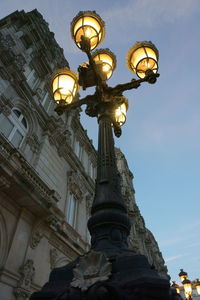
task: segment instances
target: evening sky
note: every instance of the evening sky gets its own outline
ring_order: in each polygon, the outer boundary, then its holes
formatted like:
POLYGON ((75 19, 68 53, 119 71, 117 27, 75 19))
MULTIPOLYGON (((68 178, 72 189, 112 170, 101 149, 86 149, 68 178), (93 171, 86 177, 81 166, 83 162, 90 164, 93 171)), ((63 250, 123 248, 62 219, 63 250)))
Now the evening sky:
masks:
MULTIPOLYGON (((121 138, 116 140, 116 146, 122 150, 126 157, 130 168, 134 175, 134 185, 136 192, 136 200, 143 216, 147 227, 153 232, 165 259, 172 279, 176 280, 180 268, 184 268, 189 274, 190 279, 200 278, 200 220, 199 216, 200 210, 199 192, 200 188, 200 116, 200 62, 199 58, 200 44, 200 0, 194 0, 76 0, 33 0, 1 0, 0 9, 0 19, 17 10, 23 10, 27 11, 37 8, 49 24, 50 28, 55 34, 55 38, 63 49, 71 68, 76 71, 79 64, 87 60, 84 54, 74 44, 70 35, 70 23, 75 15, 81 10, 95 10, 106 23, 106 38, 99 48, 108 48, 117 55, 117 67, 109 83, 112 87, 116 84, 130 81, 135 76, 126 68, 126 55, 129 48, 137 41, 150 40, 156 45, 160 52, 159 69, 160 77, 155 85, 144 84, 137 90, 123 93, 129 100, 129 109, 127 117, 127 123, 122 127, 123 132, 121 138)), ((97 129, 96 120, 82 115, 83 126, 88 129, 88 135, 97 146, 97 129)), ((86 95, 81 91, 81 96, 86 95)))

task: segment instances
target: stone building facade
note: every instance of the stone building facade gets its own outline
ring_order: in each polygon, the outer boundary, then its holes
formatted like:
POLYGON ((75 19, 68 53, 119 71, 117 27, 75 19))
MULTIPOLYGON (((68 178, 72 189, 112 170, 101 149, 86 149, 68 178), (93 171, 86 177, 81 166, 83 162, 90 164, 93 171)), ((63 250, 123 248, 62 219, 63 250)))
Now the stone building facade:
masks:
MULTIPOLYGON (((48 279, 49 274, 52 269, 66 264, 89 249, 89 234, 86 226, 94 193, 97 153, 80 122, 79 110, 67 113, 60 117, 55 113, 51 93, 50 79, 54 70, 68 65, 61 49, 54 38, 54 34, 49 31, 48 25, 38 11, 34 10, 28 13, 16 11, 0 21, 0 295, 2 300, 27 299, 32 292, 41 288, 48 279)), ((167 276, 166 268, 157 244, 151 232, 146 229, 144 222, 135 201, 132 181, 133 177, 128 167, 126 160, 120 150, 116 149, 119 171, 121 175, 124 199, 127 203, 129 214, 133 222, 132 230, 129 243, 132 249, 148 256, 150 263, 154 265, 163 276, 167 276)))

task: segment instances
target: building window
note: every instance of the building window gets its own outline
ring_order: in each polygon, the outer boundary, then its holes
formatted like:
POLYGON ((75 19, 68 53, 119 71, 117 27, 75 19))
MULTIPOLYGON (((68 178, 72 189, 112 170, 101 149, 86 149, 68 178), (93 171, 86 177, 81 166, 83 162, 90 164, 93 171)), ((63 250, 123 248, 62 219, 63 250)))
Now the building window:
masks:
POLYGON ((41 103, 45 110, 48 111, 52 102, 48 92, 44 91, 43 95, 42 96, 41 103))
POLYGON ((27 49, 32 45, 32 41, 28 35, 26 34, 24 35, 20 38, 25 48, 27 49))
POLYGON ((89 163, 89 172, 88 172, 90 177, 93 179, 94 179, 95 174, 95 170, 93 165, 90 161, 89 163))
POLYGON ((76 218, 77 204, 77 200, 73 194, 70 194, 68 199, 67 208, 67 212, 66 216, 67 218, 67 222, 73 227, 75 227, 76 223, 76 218))
POLYGON ((74 147, 74 149, 75 153, 80 160, 82 160, 82 150, 83 150, 78 140, 75 140, 74 147))
POLYGON ((36 85, 38 83, 39 79, 34 69, 33 68, 27 77, 26 82, 27 80, 28 85, 33 89, 36 85))
POLYGON ((19 148, 25 135, 26 135, 28 129, 27 122, 25 118, 22 114, 18 109, 13 109, 11 113, 8 117, 3 115, 2 113, 0 116, 0 132, 17 148, 19 148))

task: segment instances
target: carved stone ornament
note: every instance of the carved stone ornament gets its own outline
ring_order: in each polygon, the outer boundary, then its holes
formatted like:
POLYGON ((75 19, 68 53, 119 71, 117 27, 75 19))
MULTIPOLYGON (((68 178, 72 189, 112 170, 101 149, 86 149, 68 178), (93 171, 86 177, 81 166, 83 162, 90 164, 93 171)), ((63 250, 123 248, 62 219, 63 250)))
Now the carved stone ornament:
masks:
POLYGON ((40 231, 35 231, 31 238, 31 245, 30 243, 31 248, 34 248, 32 249, 36 248, 43 236, 43 233, 39 232, 40 231))
POLYGON ((10 36, 12 35, 8 35, 4 36, 2 35, 1 34, 0 39, 2 46, 7 47, 5 48, 12 49, 15 45, 15 43, 12 37, 10 36))
POLYGON ((58 250, 57 252, 56 248, 52 248, 51 250, 50 248, 50 265, 51 269, 55 268, 57 257, 58 259, 58 250))
POLYGON ((88 194, 85 199, 86 199, 86 207, 87 215, 90 216, 91 212, 92 203, 94 196, 92 194, 88 194))
POLYGON ((1 177, 0 175, 0 188, 9 188, 11 184, 9 180, 8 182, 8 179, 6 177, 2 175, 1 177))
POLYGON ((49 120, 46 125, 46 129, 45 130, 47 131, 50 144, 55 146, 57 147, 60 152, 61 150, 59 149, 65 147, 65 152, 66 152, 69 147, 70 144, 71 146, 71 132, 66 128, 66 124, 60 119, 56 119, 52 117, 50 117, 49 120))
POLYGON ((71 192, 76 196, 79 201, 82 201, 83 197, 83 196, 86 192, 86 190, 83 184, 82 183, 83 179, 82 181, 81 174, 79 172, 75 171, 70 171, 67 173, 68 179, 68 187, 71 192))
POLYGON ((43 220, 40 220, 36 222, 33 228, 31 235, 30 243, 30 247, 33 249, 37 247, 44 234, 42 233, 44 232, 43 225, 43 220))
POLYGON ((89 253, 82 257, 81 257, 79 262, 73 270, 74 277, 72 283, 71 281, 71 286, 80 288, 83 291, 85 291, 90 287, 97 282, 106 280, 110 277, 112 268, 112 265, 108 260, 104 253, 94 251, 90 251, 89 253))
POLYGON ((33 152, 36 153, 39 151, 40 147, 40 143, 38 138, 36 134, 34 133, 30 134, 32 135, 27 136, 26 140, 30 147, 33 152))
POLYGON ((30 295, 30 291, 28 291, 22 288, 18 287, 19 288, 15 288, 14 291, 14 295, 15 295, 17 300, 26 300, 30 295))
POLYGON ((19 270, 19 272, 21 275, 18 285, 18 287, 21 287, 26 289, 30 289, 31 284, 35 275, 35 271, 34 264, 33 260, 30 259, 29 258, 19 270))
POLYGON ((15 58, 15 62, 20 70, 23 71, 24 71, 24 66, 26 62, 24 57, 22 56, 24 55, 18 54, 20 55, 16 55, 15 58))
POLYGON ((61 228, 61 225, 58 218, 56 216, 52 215, 51 215, 49 216, 44 220, 48 223, 48 224, 51 229, 56 232, 61 228))
POLYGON ((0 100, 0 113, 2 113, 6 116, 9 116, 11 113, 11 111, 13 107, 13 105, 10 100, 5 97, 6 96, 1 95, 0 100))

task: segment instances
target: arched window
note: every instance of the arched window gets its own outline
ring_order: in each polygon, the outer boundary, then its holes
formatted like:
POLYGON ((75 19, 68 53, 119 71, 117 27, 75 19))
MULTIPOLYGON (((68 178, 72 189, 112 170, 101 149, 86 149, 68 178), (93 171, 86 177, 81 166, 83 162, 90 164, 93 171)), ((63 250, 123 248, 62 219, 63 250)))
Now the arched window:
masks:
POLYGON ((21 112, 17 109, 13 109, 11 113, 8 117, 2 114, 0 116, 0 131, 16 148, 20 147, 21 144, 23 139, 27 132, 28 128, 27 122, 25 118, 21 112))

